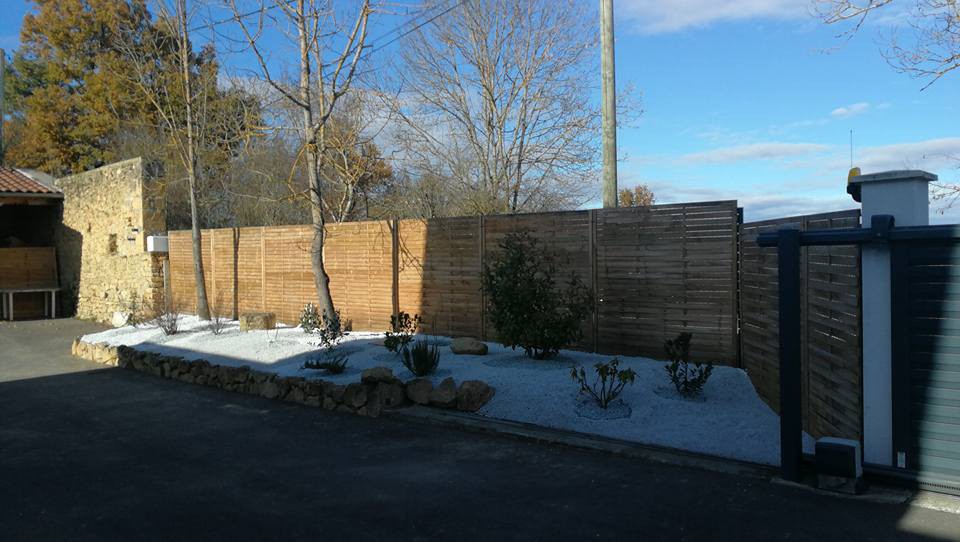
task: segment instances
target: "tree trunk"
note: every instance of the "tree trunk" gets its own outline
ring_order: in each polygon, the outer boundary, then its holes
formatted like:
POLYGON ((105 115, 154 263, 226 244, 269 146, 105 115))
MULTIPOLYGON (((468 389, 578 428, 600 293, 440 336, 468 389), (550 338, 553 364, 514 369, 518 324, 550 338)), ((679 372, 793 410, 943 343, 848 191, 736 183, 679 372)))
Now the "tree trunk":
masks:
POLYGON ((197 316, 204 320, 210 320, 210 312, 207 294, 205 286, 205 279, 202 258, 202 241, 198 218, 197 203, 196 145, 193 122, 193 99, 190 68, 190 57, 186 8, 186 0, 178 0, 178 21, 180 29, 180 58, 185 99, 187 150, 187 173, 189 182, 192 238, 192 250, 197 300, 197 316))
MULTIPOLYGON (((320 157, 322 150, 317 148, 317 129, 314 125, 313 105, 310 90, 310 48, 309 37, 306 21, 304 1, 298 0, 297 4, 299 45, 300 45, 300 69, 299 92, 301 103, 303 130, 305 139, 312 223, 313 227, 313 237, 311 247, 311 261, 318 301, 318 307, 324 317, 331 320, 336 317, 336 313, 329 287, 329 277, 325 270, 323 252, 325 237, 325 223, 323 215, 321 186, 319 177, 320 157)), ((322 77, 323 73, 318 73, 316 77, 322 77)))

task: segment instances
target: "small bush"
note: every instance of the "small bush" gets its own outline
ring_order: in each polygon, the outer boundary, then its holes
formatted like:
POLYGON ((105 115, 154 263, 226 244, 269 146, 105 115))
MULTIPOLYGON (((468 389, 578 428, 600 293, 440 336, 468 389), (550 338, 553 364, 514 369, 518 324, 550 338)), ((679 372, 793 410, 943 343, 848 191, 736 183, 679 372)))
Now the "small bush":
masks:
POLYGON ((322 315, 321 319, 322 325, 319 329, 319 337, 322 346, 329 351, 332 351, 339 343, 346 334, 342 325, 342 321, 339 310, 336 310, 332 316, 322 315))
POLYGON ((328 351, 323 354, 305 362, 303 366, 305 369, 318 370, 322 371, 326 374, 342 374, 348 365, 348 357, 331 351, 328 351))
POLYGON ((401 311, 398 315, 391 316, 391 331, 385 332, 384 346, 391 352, 400 352, 406 348, 420 328, 422 321, 420 316, 416 314, 411 317, 408 313, 401 311))
POLYGON ((405 345, 401 351, 401 358, 404 365, 410 372, 419 377, 426 376, 435 372, 439 364, 440 354, 439 347, 435 344, 431 344, 424 340, 418 340, 411 349, 405 345))
POLYGON ((181 316, 181 312, 178 307, 174 302, 167 300, 162 308, 157 313, 152 321, 162 330, 165 335, 170 336, 178 333, 181 316))
POLYGON ((554 278, 556 270, 551 257, 526 232, 508 234, 500 245, 502 252, 483 271, 483 287, 488 297, 488 313, 501 343, 514 349, 521 346, 527 356, 537 359, 553 357, 561 348, 581 339, 581 324, 592 309, 592 297, 590 291, 574 272, 564 287, 559 287, 554 278))
POLYGON ((208 325, 208 329, 215 335, 220 335, 225 328, 225 326, 229 319, 224 317, 219 309, 222 305, 222 296, 218 295, 216 301, 210 311, 211 315, 208 325))
POLYGON ((322 318, 316 306, 312 303, 307 303, 301 312, 299 318, 299 325, 305 333, 313 333, 321 328, 323 323, 322 318))
POLYGON ((606 409, 612 401, 620 395, 626 385, 634 383, 636 375, 632 369, 619 370, 619 359, 615 358, 605 363, 599 362, 594 365, 596 376, 592 385, 587 382, 586 372, 583 367, 574 367, 571 371, 571 377, 580 385, 580 393, 586 393, 595 400, 600 407, 606 409))
POLYGON ((690 343, 692 339, 692 334, 688 332, 679 333, 678 338, 665 341, 665 350, 671 362, 666 368, 669 378, 679 393, 685 397, 692 397, 701 393, 704 386, 712 373, 713 366, 710 362, 705 365, 697 362, 690 366, 689 359, 690 343))

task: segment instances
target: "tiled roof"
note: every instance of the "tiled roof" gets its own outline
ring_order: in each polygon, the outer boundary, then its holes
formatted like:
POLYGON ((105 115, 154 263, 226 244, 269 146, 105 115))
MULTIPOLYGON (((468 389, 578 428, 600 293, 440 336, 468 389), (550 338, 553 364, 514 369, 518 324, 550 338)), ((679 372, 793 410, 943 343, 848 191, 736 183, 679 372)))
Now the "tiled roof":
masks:
POLYGON ((22 172, 15 169, 4 167, 0 167, 0 194, 6 193, 29 194, 60 194, 60 192, 54 188, 50 187, 35 180, 22 172))

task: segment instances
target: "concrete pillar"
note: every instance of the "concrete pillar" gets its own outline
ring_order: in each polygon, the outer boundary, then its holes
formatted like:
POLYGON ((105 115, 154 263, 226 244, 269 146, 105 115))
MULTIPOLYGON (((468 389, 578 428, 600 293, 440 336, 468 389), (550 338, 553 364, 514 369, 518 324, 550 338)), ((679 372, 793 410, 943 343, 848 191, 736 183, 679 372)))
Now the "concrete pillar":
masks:
MULTIPOLYGON (((864 462, 893 467, 892 428, 891 346, 890 255, 889 245, 871 245, 862 246, 863 360, 864 447, 864 462)), ((874 215, 892 215, 895 219, 894 226, 928 226, 929 216, 928 182, 937 181, 937 175, 922 171, 906 170, 884 172, 858 176, 849 180, 855 193, 858 188, 862 205, 862 227, 869 228, 874 215)))

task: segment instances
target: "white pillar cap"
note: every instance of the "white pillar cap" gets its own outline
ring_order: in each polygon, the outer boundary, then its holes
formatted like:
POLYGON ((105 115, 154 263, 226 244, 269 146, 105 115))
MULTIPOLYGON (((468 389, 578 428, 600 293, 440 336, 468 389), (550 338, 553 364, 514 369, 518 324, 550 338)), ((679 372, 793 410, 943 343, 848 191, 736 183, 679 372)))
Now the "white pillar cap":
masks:
POLYGON ((848 181, 853 184, 880 182, 911 181, 921 181, 934 182, 938 180, 938 175, 920 170, 892 170, 882 172, 860 175, 852 178, 848 181))

